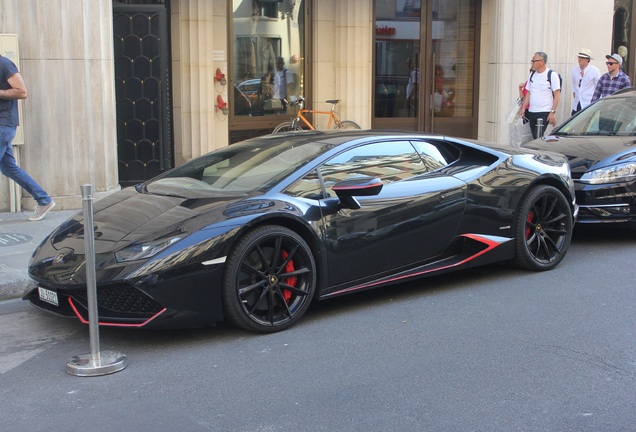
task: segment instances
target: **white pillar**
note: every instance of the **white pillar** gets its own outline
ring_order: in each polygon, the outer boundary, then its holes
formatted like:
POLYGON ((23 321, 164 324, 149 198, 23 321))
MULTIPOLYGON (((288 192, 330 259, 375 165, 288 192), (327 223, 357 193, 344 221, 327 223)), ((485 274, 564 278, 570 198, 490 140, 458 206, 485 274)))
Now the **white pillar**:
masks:
MULTIPOLYGON (((28 88, 28 99, 23 102, 23 116, 24 144, 21 149, 21 166, 58 202, 56 209, 81 208, 80 184, 95 184, 96 198, 118 188, 114 77, 114 61, 111 0, 42 1, 34 0, 5 0, 0 3, 0 33, 18 33, 20 52, 20 71, 28 88)), ((23 205, 30 210, 35 204, 34 200, 24 194, 23 205)), ((7 210, 8 200, 0 199, 0 210, 7 210)), ((0 182, 7 183, 3 177, 0 182)))
MULTIPOLYGON (((320 0, 315 2, 313 49, 315 59, 313 72, 314 84, 314 108, 321 109, 329 108, 329 106, 321 103, 328 99, 341 99, 338 109, 343 119, 353 120, 363 128, 368 128, 371 124, 372 90, 371 78, 372 80, 373 0, 320 0)), ((326 127, 326 124, 320 124, 320 116, 316 118, 319 127, 326 127)))
POLYGON ((219 94, 228 103, 228 85, 222 86, 213 80, 218 67, 227 75, 227 12, 227 2, 216 0, 173 0, 172 5, 172 63, 174 100, 175 138, 175 162, 177 166, 191 159, 228 144, 228 117, 215 108, 219 94))
POLYGON ((614 0, 564 0, 557 2, 546 0, 483 0, 482 5, 479 128, 478 138, 505 144, 509 143, 509 126, 505 121, 510 105, 518 96, 517 84, 525 81, 529 74, 530 60, 535 52, 542 51, 548 55, 548 67, 560 73, 563 79, 563 89, 557 113, 557 124, 567 120, 571 110, 572 86, 570 76, 571 69, 577 64, 576 57, 581 47, 592 49, 594 59, 592 63, 605 73, 604 57, 611 44, 614 0))

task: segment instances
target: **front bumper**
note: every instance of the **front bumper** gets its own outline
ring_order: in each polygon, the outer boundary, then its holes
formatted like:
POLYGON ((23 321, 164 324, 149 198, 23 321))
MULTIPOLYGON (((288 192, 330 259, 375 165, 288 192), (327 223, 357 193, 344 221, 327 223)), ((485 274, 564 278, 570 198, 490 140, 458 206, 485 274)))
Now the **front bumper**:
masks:
MULTIPOLYGON (((157 317, 166 313, 167 309, 133 286, 126 283, 100 286, 97 292, 98 313, 100 325, 113 326, 140 327, 146 326, 157 317)), ((39 295, 39 291, 37 287, 27 293, 24 298, 38 308, 61 316, 76 317, 84 323, 89 323, 87 290, 85 286, 72 289, 55 290, 47 288, 57 294, 57 305, 42 300, 39 295)))
POLYGON ((576 180, 575 185, 576 201, 579 206, 579 214, 577 220, 578 223, 622 223, 636 221, 636 183, 621 183, 593 185, 577 182, 576 180))
MULTIPOLYGON (((97 279, 97 313, 100 326, 163 328, 201 327, 223 321, 221 294, 221 286, 223 265, 206 266, 198 264, 160 274, 152 274, 139 278, 101 281, 97 279)), ((40 299, 38 287, 30 291, 23 297, 39 309, 61 316, 75 317, 84 323, 88 323, 88 304, 86 284, 57 284, 45 279, 36 280, 39 286, 55 293, 57 297, 57 306, 40 299)))

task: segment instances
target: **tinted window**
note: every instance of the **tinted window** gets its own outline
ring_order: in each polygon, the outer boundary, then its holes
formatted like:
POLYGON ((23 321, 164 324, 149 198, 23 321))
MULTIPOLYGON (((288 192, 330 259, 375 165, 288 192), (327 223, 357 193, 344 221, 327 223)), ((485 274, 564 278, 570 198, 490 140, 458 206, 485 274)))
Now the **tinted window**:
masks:
POLYGON ((285 190, 284 193, 293 196, 314 199, 320 199, 324 198, 320 181, 318 176, 317 171, 313 170, 297 181, 285 190))
POLYGON ((427 172, 431 172, 441 168, 455 161, 459 156, 459 151, 454 147, 440 143, 434 143, 419 141, 413 141, 412 143, 419 153, 424 163, 427 172))
POLYGON ((407 179, 426 172, 425 165, 410 143, 406 141, 377 143, 360 146, 346 151, 334 157, 321 167, 321 173, 330 196, 335 196, 330 187, 339 181, 360 176, 367 176, 379 178, 386 184, 407 179))

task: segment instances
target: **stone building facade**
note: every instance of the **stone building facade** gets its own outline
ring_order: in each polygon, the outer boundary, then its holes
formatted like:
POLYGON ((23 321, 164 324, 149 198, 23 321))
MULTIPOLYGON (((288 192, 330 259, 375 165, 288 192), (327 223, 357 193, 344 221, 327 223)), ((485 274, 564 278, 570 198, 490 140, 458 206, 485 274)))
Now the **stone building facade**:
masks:
MULTIPOLYGON (((262 91, 247 88, 262 81, 257 60, 249 58, 251 50, 284 58, 294 83, 293 92, 301 92, 318 107, 324 100, 340 98, 339 114, 367 128, 394 127, 453 134, 506 144, 509 127, 504 120, 517 91, 517 84, 526 79, 534 51, 548 52, 550 67, 564 75, 564 93, 556 118, 561 121, 568 115, 571 91, 568 75, 582 46, 591 50, 598 69, 605 71, 604 58, 622 36, 616 29, 619 8, 624 6, 627 23, 633 22, 631 2, 605 0, 305 0, 0 0, 0 34, 17 35, 18 49, 6 48, 3 55, 15 56, 29 91, 29 98, 21 103, 23 144, 16 143, 22 166, 55 198, 59 209, 81 208, 80 185, 94 183, 97 198, 242 138, 267 133, 292 112, 267 103, 262 91), (414 66, 418 68, 418 89, 406 97, 414 66), (150 35, 136 38, 141 28, 150 35), (146 49, 156 54, 141 55, 146 49)), ((35 203, 4 178, 0 179, 0 211, 31 209, 35 203)), ((628 70, 633 80, 635 63, 626 56, 628 70)), ((629 48, 633 32, 626 26, 624 37, 629 48)))

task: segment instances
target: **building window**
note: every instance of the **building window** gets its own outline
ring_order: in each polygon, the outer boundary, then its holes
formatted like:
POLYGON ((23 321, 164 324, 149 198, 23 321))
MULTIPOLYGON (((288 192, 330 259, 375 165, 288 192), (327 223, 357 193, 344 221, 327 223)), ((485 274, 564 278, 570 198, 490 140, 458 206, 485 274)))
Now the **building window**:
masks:
POLYGON ((304 93, 305 25, 305 2, 297 0, 233 0, 233 13, 232 22, 233 36, 231 41, 233 54, 231 75, 233 80, 233 124, 251 128, 258 128, 259 124, 264 128, 281 114, 291 115, 293 108, 288 102, 296 100, 298 95, 304 93))

